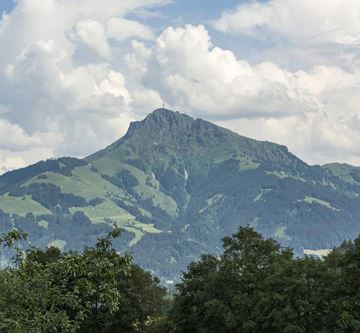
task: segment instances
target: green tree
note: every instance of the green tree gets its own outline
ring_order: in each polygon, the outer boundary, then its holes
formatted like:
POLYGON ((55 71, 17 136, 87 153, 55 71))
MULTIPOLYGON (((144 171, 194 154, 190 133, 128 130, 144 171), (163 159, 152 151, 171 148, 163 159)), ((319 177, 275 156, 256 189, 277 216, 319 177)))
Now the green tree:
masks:
POLYGON ((237 233, 224 239, 224 253, 219 257, 209 255, 203 256, 201 260, 190 265, 181 282, 177 287, 178 293, 175 297, 173 309, 169 317, 173 332, 179 333, 192 332, 222 333, 255 332, 320 332, 323 319, 322 292, 326 290, 326 283, 327 270, 323 262, 313 258, 295 259, 291 250, 282 247, 272 239, 265 239, 251 228, 240 228, 237 233))
MULTIPOLYGON (((119 255, 112 247, 112 238, 120 236, 120 230, 116 228, 104 238, 99 239, 96 245, 85 249, 82 253, 72 252, 61 254, 55 247, 44 250, 30 248, 25 258, 21 258, 18 251, 16 264, 0 271, 0 332, 18 333, 29 332, 115 332, 142 332, 148 323, 161 314, 165 290, 159 287, 159 281, 132 263, 131 257, 127 255, 119 255)), ((3 239, 3 244, 8 247, 23 237, 17 233, 5 235, 3 239)))
POLYGON ((325 261, 331 278, 329 282, 328 301, 328 306, 325 319, 326 319, 324 327, 329 331, 340 333, 347 333, 360 332, 360 246, 360 239, 359 237, 353 242, 344 242, 340 247, 335 249, 326 257, 325 261))

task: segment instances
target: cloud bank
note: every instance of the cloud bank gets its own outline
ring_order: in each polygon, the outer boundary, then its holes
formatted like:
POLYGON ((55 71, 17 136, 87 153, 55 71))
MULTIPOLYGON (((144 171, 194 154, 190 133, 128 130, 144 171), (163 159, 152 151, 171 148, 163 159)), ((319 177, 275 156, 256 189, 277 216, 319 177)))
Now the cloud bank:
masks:
POLYGON ((211 36, 212 27, 201 25, 170 26, 159 31, 136 16, 136 12, 147 12, 165 5, 169 1, 155 0, 121 1, 117 0, 19 0, 12 13, 3 15, 0 24, 0 49, 5 51, 0 55, 0 173, 49 157, 64 155, 85 156, 105 146, 123 135, 130 121, 140 118, 160 105, 163 95, 169 107, 210 120, 245 135, 288 145, 290 149, 308 162, 319 163, 337 160, 360 164, 360 153, 357 142, 360 138, 360 78, 357 52, 360 9, 357 1, 353 1, 352 7, 338 0, 313 2, 308 1, 274 0, 264 3, 252 2, 221 13, 213 26, 241 44, 241 35, 251 35, 254 39, 278 35, 292 45, 282 52, 293 52, 293 45, 304 50, 334 43, 347 59, 346 67, 336 61, 330 65, 313 60, 312 66, 294 70, 268 59, 255 63, 238 55, 232 50, 220 47, 213 42, 211 36), (307 17, 306 27, 300 25, 307 17))
POLYGON ((236 34, 247 34, 260 37, 265 31, 263 30, 283 36, 293 43, 297 44, 332 43, 336 43, 346 45, 359 45, 360 39, 360 2, 356 0, 348 0, 345 2, 342 0, 319 0, 315 1, 309 0, 271 0, 264 3, 255 2, 245 3, 232 10, 225 11, 218 20, 214 22, 215 28, 221 31, 236 34))

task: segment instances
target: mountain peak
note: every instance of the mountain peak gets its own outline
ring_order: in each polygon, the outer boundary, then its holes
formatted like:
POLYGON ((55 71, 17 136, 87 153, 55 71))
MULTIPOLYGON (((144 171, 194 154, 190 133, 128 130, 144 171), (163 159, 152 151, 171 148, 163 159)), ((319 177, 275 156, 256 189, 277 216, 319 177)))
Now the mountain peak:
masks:
POLYGON ((135 121, 130 123, 129 129, 124 138, 128 138, 132 136, 136 131, 140 129, 144 130, 150 130, 154 133, 163 134, 168 134, 189 129, 190 129, 193 124, 196 120, 188 115, 181 113, 177 111, 173 111, 165 108, 160 108, 155 110, 151 113, 144 119, 140 121, 135 121))
POLYGON ((158 108, 144 118, 143 120, 131 122, 128 130, 124 137, 113 143, 105 149, 94 154, 88 157, 88 160, 92 160, 117 149, 124 145, 132 148, 125 148, 132 150, 141 151, 146 154, 159 144, 173 151, 193 153, 196 157, 200 150, 204 153, 213 149, 220 151, 222 155, 236 156, 240 155, 245 156, 252 160, 277 160, 281 159, 286 155, 287 160, 290 156, 286 147, 267 142, 263 142, 248 138, 214 124, 208 121, 192 117, 182 113, 164 108, 158 108))
POLYGON ((88 157, 86 161, 92 161, 104 156, 109 153, 119 156, 131 155, 147 156, 151 156, 151 160, 161 149, 162 153, 171 155, 178 154, 179 159, 183 159, 187 156, 199 160, 201 154, 204 161, 214 160, 214 156, 218 154, 225 158, 245 159, 253 161, 265 161, 272 164, 279 164, 305 165, 305 163, 295 157, 295 156, 288 152, 287 148, 273 143, 260 141, 245 137, 205 120, 197 119, 182 113, 163 108, 160 108, 155 110, 142 120, 133 122, 130 125, 126 135, 106 148, 88 157), (214 155, 214 151, 218 152, 214 155))
POLYGON ((191 138, 195 138, 201 135, 208 135, 209 140, 214 133, 210 132, 221 132, 223 129, 205 120, 197 119, 182 113, 164 108, 158 108, 146 116, 143 120, 131 122, 127 132, 124 137, 121 138, 106 148, 88 157, 90 160, 108 151, 112 151, 126 142, 142 142, 142 146, 145 147, 148 142, 158 142, 164 140, 167 142, 173 142, 182 143, 187 142, 191 138))
POLYGON ((139 122, 144 124, 149 123, 154 123, 160 125, 164 125, 164 123, 166 123, 170 125, 180 125, 185 122, 186 123, 192 123, 196 120, 195 119, 185 114, 179 112, 164 108, 157 108, 143 120, 139 122))
POLYGON ((191 118, 191 117, 181 113, 178 111, 171 110, 166 108, 157 108, 149 114, 148 115, 145 119, 147 118, 160 117, 170 117, 185 116, 191 118))
POLYGON ((0 222, 0 232, 6 231, 9 226, 21 227, 28 224, 34 246, 47 246, 50 240, 64 241, 66 251, 76 247, 80 249, 102 232, 106 232, 115 222, 125 231, 124 237, 116 245, 118 251, 132 251, 136 261, 162 276, 173 279, 192 259, 205 251, 217 253, 219 239, 231 233, 240 225, 251 225, 271 237, 281 240, 285 246, 292 245, 300 255, 304 249, 325 249, 337 244, 339 238, 349 238, 359 233, 360 227, 355 225, 360 218, 360 170, 345 165, 309 166, 290 153, 285 146, 246 138, 210 122, 166 109, 157 109, 141 121, 133 122, 126 136, 104 149, 82 160, 68 158, 45 162, 0 177, 0 222))

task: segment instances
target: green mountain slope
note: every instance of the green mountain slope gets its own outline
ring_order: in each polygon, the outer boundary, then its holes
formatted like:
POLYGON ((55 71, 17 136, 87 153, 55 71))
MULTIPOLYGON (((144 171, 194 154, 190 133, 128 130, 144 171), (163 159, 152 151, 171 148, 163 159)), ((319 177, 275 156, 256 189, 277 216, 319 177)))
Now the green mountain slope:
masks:
POLYGON ((0 177, 0 231, 6 231, 15 226, 27 230, 32 243, 39 246, 56 244, 67 250, 74 248, 79 249, 94 242, 97 237, 110 229, 115 222, 126 231, 116 245, 120 251, 131 251, 139 264, 165 278, 174 279, 188 262, 204 252, 219 252, 221 238, 232 233, 241 225, 251 225, 267 237, 271 236, 285 245, 291 245, 299 255, 306 249, 314 250, 331 248, 343 240, 357 235, 360 231, 360 169, 348 165, 332 164, 322 166, 309 166, 288 151, 286 147, 267 142, 262 142, 243 137, 209 122, 164 109, 157 109, 142 121, 132 123, 124 137, 106 148, 84 159, 66 158, 41 162, 23 169, 10 172, 0 177))

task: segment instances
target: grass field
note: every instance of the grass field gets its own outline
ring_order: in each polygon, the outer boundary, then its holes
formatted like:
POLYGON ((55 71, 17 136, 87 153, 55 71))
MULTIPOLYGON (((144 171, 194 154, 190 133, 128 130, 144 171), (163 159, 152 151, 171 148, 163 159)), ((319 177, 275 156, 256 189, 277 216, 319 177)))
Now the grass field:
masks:
POLYGON ((147 233, 161 233, 162 231, 155 228, 153 224, 144 224, 137 221, 135 221, 129 225, 123 226, 123 229, 134 234, 134 238, 130 241, 129 246, 133 246, 139 242, 146 232, 147 233))
POLYGON ((99 168, 104 172, 109 175, 113 175, 115 170, 127 170, 138 180, 138 184, 135 188, 136 192, 144 199, 151 199, 154 205, 160 207, 166 211, 169 215, 173 217, 177 215, 177 205, 174 199, 160 191, 160 184, 155 180, 157 179, 152 178, 152 186, 146 185, 146 180, 149 176, 149 175, 131 165, 107 158, 104 158, 94 162, 95 167, 99 168))
POLYGON ((132 227, 127 226, 122 228, 129 232, 134 234, 134 238, 129 242, 129 246, 133 246, 137 244, 141 239, 144 235, 144 233, 138 229, 137 229, 133 227, 132 227))
POLYGON ((99 223, 104 222, 104 218, 108 218, 116 222, 120 225, 123 225, 130 222, 135 221, 135 217, 125 210, 119 207, 113 202, 109 199, 105 199, 104 202, 94 207, 93 206, 81 207, 74 207, 70 209, 71 214, 77 211, 81 211, 94 223, 99 223))
POLYGON ((110 193, 121 196, 125 196, 123 191, 101 177, 101 175, 95 172, 91 171, 89 166, 76 167, 72 172, 72 176, 67 176, 57 173, 46 173, 47 179, 42 179, 32 178, 31 180, 24 184, 24 186, 28 186, 33 183, 45 182, 53 184, 61 188, 62 193, 71 193, 82 197, 88 200, 100 197, 104 197, 110 193))
POLYGON ((301 201, 311 204, 318 204, 330 209, 337 211, 339 211, 340 210, 334 207, 328 202, 314 197, 307 196, 301 201))
POLYGON ((0 197, 0 209, 7 213, 11 215, 16 214, 20 216, 24 216, 28 213, 33 213, 34 215, 49 214, 50 211, 37 202, 31 199, 31 197, 27 195, 23 197, 13 197, 6 194, 1 196, 0 197))
POLYGON ((37 224, 42 227, 46 229, 48 229, 48 225, 49 225, 48 221, 42 220, 37 223, 37 224))
POLYGON ((323 166, 323 168, 328 169, 334 176, 338 177, 346 182, 350 183, 351 184, 355 184, 358 182, 352 177, 351 172, 356 171, 354 172, 359 172, 360 169, 356 167, 346 164, 335 163, 331 163, 323 166))

